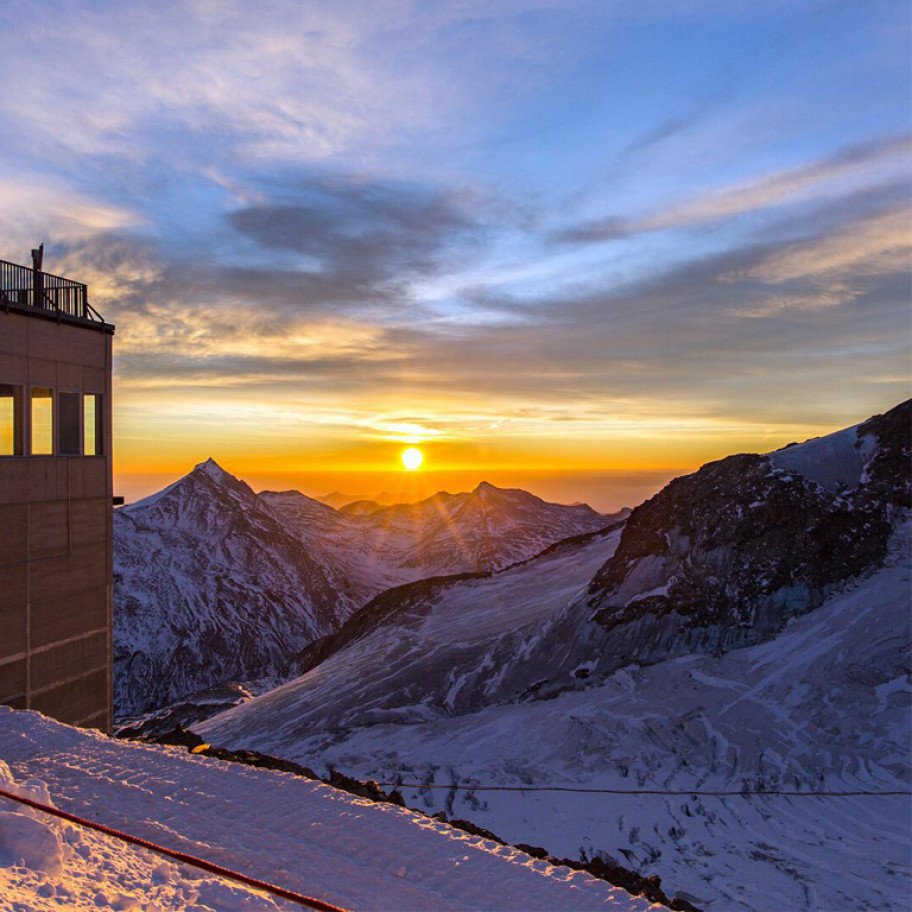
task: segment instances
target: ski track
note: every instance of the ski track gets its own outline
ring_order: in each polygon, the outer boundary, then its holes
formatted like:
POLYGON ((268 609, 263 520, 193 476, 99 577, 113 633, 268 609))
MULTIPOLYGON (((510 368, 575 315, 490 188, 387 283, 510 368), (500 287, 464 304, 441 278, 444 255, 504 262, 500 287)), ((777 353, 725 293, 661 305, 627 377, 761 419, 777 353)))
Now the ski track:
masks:
MULTIPOLYGON (((608 909, 638 912, 654 907, 588 875, 552 865, 413 812, 356 798, 318 782, 189 755, 184 750, 126 743, 71 729, 34 714, 0 709, 0 752, 16 782, 40 780, 57 807, 268 881, 354 909, 388 910, 503 910, 608 909)), ((73 906, 49 904, 47 908, 91 907, 97 883, 88 897, 80 895, 78 878, 69 878, 62 893, 73 906)), ((22 867, 0 865, 0 886, 21 892, 22 867)), ((55 891, 63 875, 39 877, 34 890, 55 891)), ((126 855, 152 864, 144 850, 121 848, 126 855)), ((264 900, 262 905, 238 908, 286 908, 283 904, 264 900)), ((16 810, 17 805, 0 799, 0 810, 16 810)), ((0 910, 17 907, 0 898, 0 910)))

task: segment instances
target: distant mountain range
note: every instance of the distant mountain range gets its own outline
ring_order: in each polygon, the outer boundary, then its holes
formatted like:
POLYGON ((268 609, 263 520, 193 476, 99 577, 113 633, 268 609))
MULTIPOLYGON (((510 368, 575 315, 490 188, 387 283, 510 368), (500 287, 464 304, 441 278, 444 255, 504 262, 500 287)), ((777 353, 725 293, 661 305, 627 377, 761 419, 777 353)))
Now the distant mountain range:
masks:
POLYGON ((419 783, 402 791, 414 806, 467 817, 507 837, 566 855, 602 853, 684 887, 700 908, 901 908, 908 889, 895 879, 908 869, 910 772, 912 608, 908 560, 912 535, 912 401, 851 428, 766 455, 733 455, 674 481, 614 528, 578 536, 499 573, 420 581, 382 592, 333 634, 306 647, 296 658, 301 677, 193 727, 212 744, 257 750, 382 781, 419 783), (667 797, 579 795, 572 787, 669 790, 667 797), (782 790, 877 794, 791 800, 767 794, 782 790), (763 791, 765 797, 724 799, 702 794, 763 791), (543 784, 572 788, 568 793, 524 791, 543 784), (505 792, 475 791, 472 785, 505 788, 505 792))
POLYGON ((275 680, 285 674, 290 660, 314 640, 335 632, 353 612, 383 590, 425 577, 464 572, 489 572, 528 558, 560 539, 601 528, 613 521, 587 507, 550 504, 524 491, 499 489, 482 482, 472 493, 438 494, 418 503, 364 510, 353 505, 340 511, 293 491, 254 493, 247 484, 223 471, 211 458, 167 489, 115 512, 115 704, 118 717, 143 713, 229 681, 275 680))
POLYGON ((409 502, 411 499, 405 491, 397 493, 388 491, 370 494, 348 494, 335 491, 328 494, 313 498, 335 509, 341 509, 355 503, 360 503, 378 508, 384 506, 390 506, 409 502))

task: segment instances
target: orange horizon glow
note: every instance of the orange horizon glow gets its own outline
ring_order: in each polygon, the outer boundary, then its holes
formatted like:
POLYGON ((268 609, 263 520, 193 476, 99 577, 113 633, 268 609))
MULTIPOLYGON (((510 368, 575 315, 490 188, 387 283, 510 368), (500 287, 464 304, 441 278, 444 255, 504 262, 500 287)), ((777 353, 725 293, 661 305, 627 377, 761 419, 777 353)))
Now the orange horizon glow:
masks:
MULTIPOLYGON (((410 472, 398 468, 388 472, 308 473, 266 474, 242 472, 231 460, 216 460, 225 470, 247 483, 255 492, 295 490, 315 499, 337 492, 359 499, 378 500, 383 503, 414 503, 442 491, 453 494, 474 490, 483 480, 500 488, 520 488, 551 502, 562 503, 586 502, 595 509, 606 513, 637 505, 662 488, 667 482, 689 470, 658 472, 607 472, 583 473, 555 471, 543 473, 524 471, 485 470, 452 472, 433 470, 410 472)), ((126 497, 126 503, 132 503, 161 490, 190 472, 194 466, 188 465, 175 472, 115 474, 115 493, 126 497)))
POLYGON ((273 400, 231 387, 187 390, 178 398, 125 382, 115 388, 114 469, 117 492, 133 500, 161 489, 210 457, 257 490, 294 489, 313 497, 337 491, 367 496, 394 489, 406 499, 417 500, 441 490, 468 491, 484 480, 501 487, 522 487, 549 500, 589 502, 598 509, 611 510, 639 503, 673 477, 694 471, 703 464, 738 452, 769 452, 787 444, 836 431, 868 416, 822 424, 775 423, 743 417, 708 416, 670 403, 645 409, 641 402, 616 400, 599 412, 590 403, 571 403, 562 408, 509 407, 497 399, 455 403, 445 395, 436 403, 425 396, 406 397, 378 396, 376 400, 317 398, 307 404, 297 399, 273 400), (406 449, 420 449, 424 459, 419 471, 403 468, 402 455, 406 449))
POLYGON ((644 425, 640 433, 610 433, 602 437, 557 433, 495 438, 486 436, 421 440, 415 438, 376 440, 353 429, 351 439, 342 442, 336 435, 309 433, 237 434, 230 424, 204 434, 200 428, 191 431, 175 424, 168 433, 152 437, 147 433, 132 435, 115 414, 115 473, 122 474, 182 473, 210 456, 220 462, 228 461, 241 472, 261 474, 318 473, 335 474, 401 472, 403 450, 420 450, 424 460, 421 471, 459 472, 626 472, 687 470, 737 452, 767 452, 790 443, 831 432, 839 427, 787 426, 783 428, 715 427, 701 434, 656 430, 644 425))
POLYGON ((837 428, 808 428, 775 435, 764 433, 730 437, 719 433, 710 438, 684 439, 676 449, 668 438, 616 439, 610 449, 604 441, 549 441, 538 450, 539 441, 527 441, 530 451, 525 456, 515 441, 512 447, 469 441, 429 441, 420 443, 425 459, 419 471, 403 469, 403 441, 351 441, 347 446, 301 453, 299 448, 284 445, 281 452, 244 451, 239 440, 175 441, 165 454, 146 447, 139 458, 123 458, 135 445, 124 439, 115 449, 115 489, 132 502, 162 489, 211 456, 227 471, 245 481, 255 490, 297 490, 314 498, 337 492, 372 499, 388 493, 394 502, 415 502, 443 490, 452 493, 473 490, 482 480, 504 488, 520 487, 544 499, 562 503, 585 502, 605 513, 641 503, 673 478, 692 472, 705 463, 739 452, 767 452, 791 442, 826 433, 837 428), (560 445, 569 451, 561 460, 560 445))

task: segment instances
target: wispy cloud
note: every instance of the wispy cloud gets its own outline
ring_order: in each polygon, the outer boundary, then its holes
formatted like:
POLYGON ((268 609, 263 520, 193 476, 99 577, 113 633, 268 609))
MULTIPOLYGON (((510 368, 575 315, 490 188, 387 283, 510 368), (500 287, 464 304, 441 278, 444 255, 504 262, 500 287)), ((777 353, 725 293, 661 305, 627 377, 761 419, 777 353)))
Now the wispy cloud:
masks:
MULTIPOLYGON (((54 237, 63 242, 77 242, 110 230, 122 229, 143 222, 142 216, 126 206, 107 203, 75 190, 55 178, 0 177, 0 236, 8 248, 20 248, 22 257, 27 257, 28 252, 38 239, 45 237, 49 225, 54 225, 54 237)), ((9 255, 14 255, 14 249, 9 249, 9 255)))
POLYGON ((912 135, 885 137, 844 148, 815 162, 765 175, 758 179, 710 191, 676 206, 639 218, 623 218, 611 216, 562 230, 556 236, 561 242, 588 243, 610 240, 667 229, 686 228, 809 199, 822 196, 831 191, 835 182, 848 177, 854 177, 868 183, 882 182, 891 175, 895 177, 907 173, 912 152, 912 135))
MULTIPOLYGON (((211 155, 220 138, 230 137, 253 153, 320 159, 349 147, 354 142, 383 134, 393 122, 402 123, 415 116, 417 104, 393 104, 403 93, 394 73, 373 73, 370 62, 359 57, 361 42, 406 7, 401 3, 362 4, 358 16, 349 15, 328 3, 273 3, 268 16, 247 4, 231 2, 217 4, 169 0, 152 6, 144 5, 47 3, 37 15, 24 4, 12 3, 5 8, 17 45, 8 49, 22 66, 7 70, 7 81, 20 74, 14 91, 4 91, 4 107, 31 132, 31 143, 41 138, 63 144, 69 154, 123 154, 148 152, 137 141, 156 133, 163 142, 180 130, 185 141, 193 132, 200 138, 200 159, 206 137, 211 155), (55 47, 55 67, 30 68, 29 53, 38 54, 49 44, 55 47), (74 75, 61 93, 60 70, 74 75)), ((192 142, 181 154, 194 152, 192 142)))
POLYGON ((326 408, 325 396, 373 404, 374 414, 404 397, 418 407, 407 421, 400 412, 386 424, 350 419, 352 433, 360 434, 370 425, 397 434, 407 424, 451 435, 488 431, 523 436, 554 424, 584 435, 650 414, 670 411, 735 420, 747 410, 770 423, 818 419, 829 388, 850 376, 856 396, 891 396, 906 368, 912 250, 901 209, 872 216, 839 218, 812 239, 748 245, 673 268, 636 284, 526 304, 526 320, 511 325, 457 326, 415 322, 370 323, 341 316, 331 320, 287 308, 265 320, 252 281, 245 300, 193 308, 155 307, 130 320, 120 345, 120 377, 127 386, 148 389, 177 385, 233 389, 267 397, 283 386, 326 408), (472 421, 445 415, 465 412, 469 402, 472 421))
POLYGON ((899 273, 912 268, 912 222, 908 205, 904 203, 896 209, 862 218, 830 235, 789 244, 750 267, 744 274, 771 283, 780 283, 803 278, 844 281, 882 274, 899 273))

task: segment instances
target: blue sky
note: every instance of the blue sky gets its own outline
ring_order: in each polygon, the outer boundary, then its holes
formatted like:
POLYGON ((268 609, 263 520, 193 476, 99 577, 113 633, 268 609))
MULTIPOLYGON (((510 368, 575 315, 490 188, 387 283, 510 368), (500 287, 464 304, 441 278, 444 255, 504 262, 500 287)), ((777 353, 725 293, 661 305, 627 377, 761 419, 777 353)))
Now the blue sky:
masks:
POLYGON ((22 263, 39 239, 47 244, 47 268, 91 282, 94 305, 117 325, 118 471, 161 470, 213 454, 250 472, 292 464, 376 468, 388 447, 410 440, 426 443, 441 467, 685 467, 738 448, 759 449, 856 421, 910 395, 910 5, 906 0, 847 2, 622 2, 167 2, 152 4, 6 1, 0 10, 0 257, 22 263))

